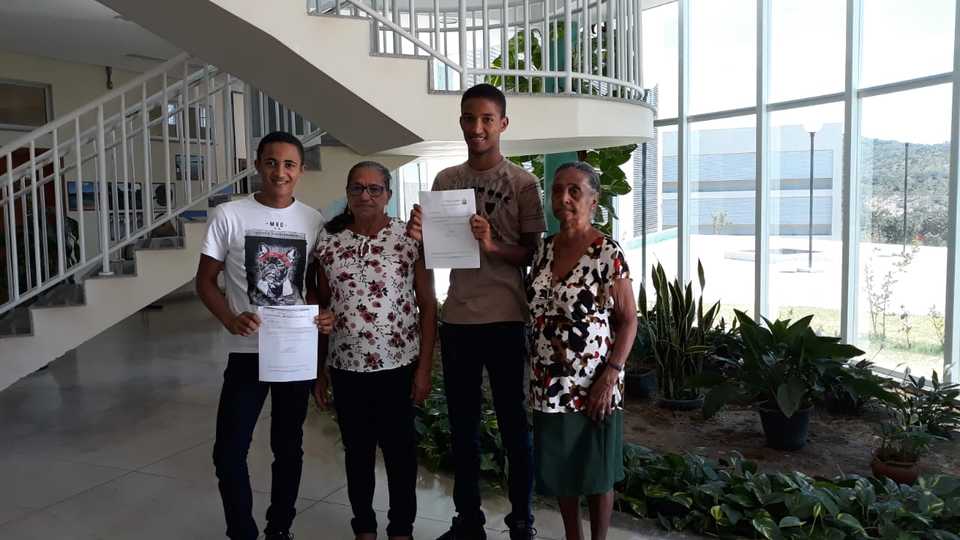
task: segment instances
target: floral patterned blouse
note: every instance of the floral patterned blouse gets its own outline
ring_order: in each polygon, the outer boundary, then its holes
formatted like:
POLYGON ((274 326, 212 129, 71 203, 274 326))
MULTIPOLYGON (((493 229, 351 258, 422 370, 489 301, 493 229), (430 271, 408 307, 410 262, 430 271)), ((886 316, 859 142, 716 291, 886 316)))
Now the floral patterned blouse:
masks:
MULTIPOLYGON (((591 384, 605 362, 614 341, 610 322, 615 301, 608 292, 616 279, 629 279, 629 271, 622 248, 609 237, 600 237, 591 244, 570 272, 556 283, 552 283, 553 241, 555 237, 551 236, 540 242, 528 280, 527 292, 532 316, 530 402, 534 410, 546 413, 585 411, 591 384)), ((613 406, 622 410, 624 391, 624 377, 621 371, 619 381, 613 393, 613 406)))
POLYGON ((415 264, 419 256, 419 243, 407 236, 404 223, 396 219, 392 219, 375 237, 364 236, 347 229, 335 234, 321 232, 315 256, 331 290, 331 308, 336 318, 330 338, 328 361, 329 367, 356 372, 370 372, 398 368, 413 363, 419 355, 419 319, 414 287, 415 264))

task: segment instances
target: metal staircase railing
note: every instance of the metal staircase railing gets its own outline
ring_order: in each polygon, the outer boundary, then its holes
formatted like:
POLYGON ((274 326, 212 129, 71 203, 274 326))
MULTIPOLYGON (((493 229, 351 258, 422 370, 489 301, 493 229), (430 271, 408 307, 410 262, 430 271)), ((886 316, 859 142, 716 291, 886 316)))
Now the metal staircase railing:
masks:
POLYGON ((204 211, 213 199, 249 189, 249 179, 256 174, 253 164, 257 141, 266 133, 277 128, 291 131, 307 143, 323 135, 313 123, 231 75, 183 53, 76 110, 25 135, 0 148, 0 256, 4 262, 0 274, 0 316, 70 278, 97 270, 107 275, 124 248, 165 229, 176 234, 180 226, 176 217, 204 211))
POLYGON ((491 83, 512 94, 580 94, 630 101, 643 101, 647 97, 642 82, 641 6, 639 0, 307 0, 307 9, 310 14, 369 17, 373 26, 372 49, 375 54, 423 57, 430 61, 430 91, 459 91, 482 82, 491 83))

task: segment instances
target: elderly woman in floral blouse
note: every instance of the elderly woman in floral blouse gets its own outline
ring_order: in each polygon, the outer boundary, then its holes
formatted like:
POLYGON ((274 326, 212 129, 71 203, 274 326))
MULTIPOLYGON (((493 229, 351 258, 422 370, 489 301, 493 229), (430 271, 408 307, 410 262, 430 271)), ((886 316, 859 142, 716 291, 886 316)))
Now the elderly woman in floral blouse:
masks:
MULTIPOLYGON (((388 217, 384 210, 391 196, 389 171, 377 162, 360 162, 349 171, 346 186, 347 208, 326 224, 318 240, 314 287, 317 303, 330 308, 319 319, 320 330, 330 335, 327 359, 334 396, 334 404, 345 450, 348 494, 354 516, 351 525, 357 540, 375 540, 378 528, 373 505, 376 447, 381 446, 386 469, 390 504, 386 533, 391 540, 410 539, 416 514, 416 486, 417 469, 413 401, 422 402, 429 391, 437 313, 432 274, 425 267, 419 243, 407 236, 404 223, 388 217)), ((326 405, 327 372, 319 370, 315 393, 318 403, 326 405)))
POLYGON ((584 539, 579 512, 581 495, 587 498, 593 540, 605 539, 612 512, 614 483, 623 479, 622 454, 623 432, 623 368, 636 332, 637 316, 628 269, 621 246, 591 225, 598 206, 599 178, 594 169, 584 162, 564 164, 557 169, 551 194, 553 212, 560 223, 560 232, 543 240, 535 256, 528 280, 528 297, 533 321, 532 344, 531 406, 533 414, 536 489, 541 495, 558 497, 567 540, 584 539))

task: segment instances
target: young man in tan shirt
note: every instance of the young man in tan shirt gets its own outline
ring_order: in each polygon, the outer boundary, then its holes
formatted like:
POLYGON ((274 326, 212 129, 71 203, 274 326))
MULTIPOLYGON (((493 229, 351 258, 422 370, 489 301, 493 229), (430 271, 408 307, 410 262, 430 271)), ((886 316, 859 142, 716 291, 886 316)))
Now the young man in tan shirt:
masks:
MULTIPOLYGON (((505 95, 492 85, 481 84, 466 90, 461 101, 460 125, 468 150, 468 162, 439 172, 432 190, 474 189, 478 213, 471 218, 471 228, 481 247, 481 268, 452 270, 448 295, 443 308, 440 335, 444 382, 452 433, 455 468, 454 500, 457 512, 450 530, 437 540, 482 540, 486 538, 479 489, 480 458, 479 446, 482 370, 487 369, 503 444, 509 463, 508 493, 512 509, 505 519, 512 540, 530 540, 535 534, 531 504, 532 480, 531 443, 525 405, 524 374, 527 369, 526 336, 528 309, 523 286, 524 269, 529 265, 541 235, 546 229, 538 179, 503 157, 500 150, 500 135, 508 126, 505 95)), ((421 240, 422 213, 416 206, 408 223, 408 235, 421 240)))

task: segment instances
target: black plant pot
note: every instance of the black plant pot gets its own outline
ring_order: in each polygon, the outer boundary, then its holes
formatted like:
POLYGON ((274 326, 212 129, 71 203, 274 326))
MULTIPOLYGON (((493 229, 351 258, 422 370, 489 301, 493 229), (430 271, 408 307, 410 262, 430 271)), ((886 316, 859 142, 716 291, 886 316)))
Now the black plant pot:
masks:
POLYGON ((704 400, 704 395, 700 395, 694 399, 668 399, 662 398, 658 400, 657 405, 662 408, 675 411, 690 411, 699 409, 703 406, 704 400))
POLYGON ((648 499, 648 506, 650 515, 653 516, 661 515, 667 517, 675 517, 684 515, 689 513, 691 511, 681 504, 670 500, 657 498, 648 499))
POLYGON ((626 375, 626 390, 629 396, 644 399, 652 398, 656 393, 657 385, 657 378, 655 368, 632 373, 628 372, 626 375))
POLYGON ((810 419, 813 408, 812 406, 796 411, 792 417, 788 418, 773 404, 761 404, 758 410, 768 446, 775 449, 788 451, 802 449, 806 444, 810 419))
POLYGON ((850 396, 849 394, 843 394, 837 395, 833 393, 828 393, 825 398, 824 404, 828 412, 835 415, 850 416, 857 416, 861 415, 863 411, 864 401, 850 396))

